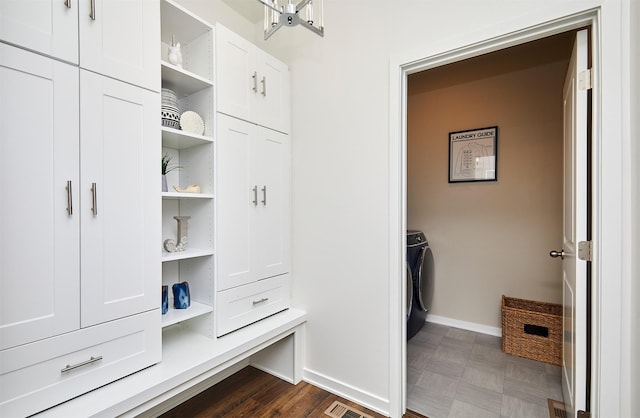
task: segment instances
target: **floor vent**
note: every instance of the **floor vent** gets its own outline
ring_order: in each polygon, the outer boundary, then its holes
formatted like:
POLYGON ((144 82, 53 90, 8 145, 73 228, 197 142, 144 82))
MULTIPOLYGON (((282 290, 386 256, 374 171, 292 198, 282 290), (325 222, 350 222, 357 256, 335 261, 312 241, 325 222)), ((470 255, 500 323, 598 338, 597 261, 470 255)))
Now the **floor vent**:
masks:
POLYGON ((325 411, 325 415, 334 418, 374 418, 369 415, 355 409, 345 404, 338 401, 334 401, 332 405, 325 411))
POLYGON ((568 416, 565 407, 564 403, 556 400, 548 399, 548 403, 549 413, 550 418, 567 418, 568 416))

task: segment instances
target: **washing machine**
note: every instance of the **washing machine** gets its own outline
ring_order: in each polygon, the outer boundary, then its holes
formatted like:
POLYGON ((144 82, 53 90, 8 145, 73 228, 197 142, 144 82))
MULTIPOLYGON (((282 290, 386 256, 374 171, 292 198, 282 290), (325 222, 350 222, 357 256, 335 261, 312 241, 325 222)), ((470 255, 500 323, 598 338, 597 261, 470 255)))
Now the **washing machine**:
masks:
POLYGON ((423 232, 410 229, 407 233, 407 251, 406 255, 407 267, 407 297, 406 301, 407 333, 407 339, 412 338, 422 327, 425 323, 427 312, 430 310, 433 293, 433 285, 434 265, 433 256, 427 240, 423 232))

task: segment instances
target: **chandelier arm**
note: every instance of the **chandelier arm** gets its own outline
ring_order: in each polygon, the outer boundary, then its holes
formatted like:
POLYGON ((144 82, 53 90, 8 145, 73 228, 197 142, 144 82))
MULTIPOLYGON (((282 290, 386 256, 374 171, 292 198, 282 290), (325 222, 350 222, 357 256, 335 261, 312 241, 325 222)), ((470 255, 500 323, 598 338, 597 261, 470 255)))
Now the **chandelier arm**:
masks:
POLYGON ((305 21, 301 19, 298 23, 303 26, 322 37, 324 37, 324 28, 323 26, 318 28, 312 24, 305 21))
POLYGON ((296 6, 296 11, 297 13, 301 11, 304 7, 308 5, 312 0, 301 0, 296 6))
POLYGON ((282 14, 282 10, 276 8, 270 4, 269 3, 267 0, 257 0, 258 2, 271 9, 281 14, 282 14))
POLYGON ((264 40, 266 40, 270 37, 279 29, 284 25, 281 22, 276 25, 272 26, 267 30, 264 31, 264 40))

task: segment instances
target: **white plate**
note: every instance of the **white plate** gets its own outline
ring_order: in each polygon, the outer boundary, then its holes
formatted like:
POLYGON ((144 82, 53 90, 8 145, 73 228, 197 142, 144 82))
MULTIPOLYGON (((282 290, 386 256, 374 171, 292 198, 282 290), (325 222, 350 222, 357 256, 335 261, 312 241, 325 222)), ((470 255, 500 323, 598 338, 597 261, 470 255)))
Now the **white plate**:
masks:
POLYGON ((196 112, 191 111, 187 111, 181 114, 180 123, 182 130, 199 135, 202 135, 204 132, 204 123, 202 119, 196 112))

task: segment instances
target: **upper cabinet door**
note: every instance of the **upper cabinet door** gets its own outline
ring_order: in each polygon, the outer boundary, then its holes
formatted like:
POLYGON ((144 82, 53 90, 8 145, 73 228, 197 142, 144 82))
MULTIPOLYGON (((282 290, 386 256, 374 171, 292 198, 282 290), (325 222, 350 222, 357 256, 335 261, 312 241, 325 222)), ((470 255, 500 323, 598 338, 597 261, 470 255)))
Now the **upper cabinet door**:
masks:
POLYGON ((161 274, 161 247, 159 184, 160 139, 158 125, 160 106, 157 93, 87 71, 80 70, 81 107, 83 111, 81 121, 82 218, 81 295, 82 327, 96 324, 157 308, 159 295, 158 285, 161 274))
POLYGON ((0 138, 0 186, 3 196, 0 206, 0 286, 3 296, 0 305, 0 350, 71 331, 79 327, 79 198, 80 192, 78 162, 79 147, 78 128, 78 71, 77 67, 0 43, 0 124, 2 131, 0 138))
POLYGON ((254 45, 218 23, 216 27, 216 63, 217 91, 218 97, 217 108, 219 112, 246 120, 252 120, 251 108, 259 87, 259 75, 255 64, 254 45))
POLYGON ((290 122, 290 102, 289 73, 288 68, 285 64, 264 52, 260 50, 256 50, 259 65, 257 71, 259 76, 258 85, 258 91, 255 97, 256 105, 254 109, 255 120, 259 125, 283 132, 288 133, 290 122))
POLYGON ((160 53, 160 2, 145 0, 80 0, 79 13, 80 47, 80 67, 155 91, 160 90, 160 68, 158 64, 160 53))
POLYGON ((78 0, 1 0, 0 5, 0 40, 76 64, 78 63, 78 0))

